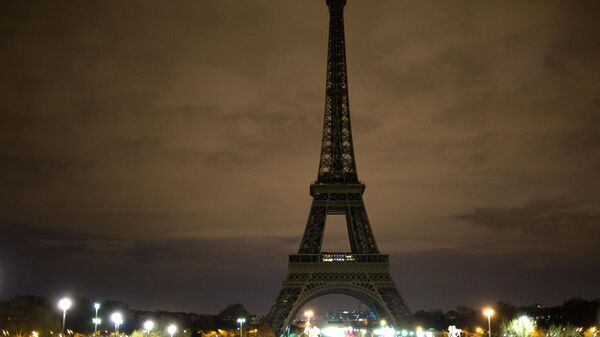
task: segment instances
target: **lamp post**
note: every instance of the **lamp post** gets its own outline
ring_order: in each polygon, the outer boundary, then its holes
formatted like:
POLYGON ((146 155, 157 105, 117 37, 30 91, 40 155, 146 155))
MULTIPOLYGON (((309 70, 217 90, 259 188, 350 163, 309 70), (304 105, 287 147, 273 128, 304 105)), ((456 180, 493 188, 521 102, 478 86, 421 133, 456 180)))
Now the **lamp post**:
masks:
POLYGON ((154 322, 152 320, 148 320, 144 322, 143 326, 144 328, 147 332, 148 337, 150 336, 150 332, 153 328, 154 326, 154 322))
POLYGON ((93 321, 95 327, 94 330, 94 334, 98 333, 97 332, 97 326, 101 323, 101 319, 98 318, 98 311, 100 307, 100 303, 96 302, 95 304, 94 302, 95 314, 95 318, 91 321, 93 321))
POLYGON ((492 317, 495 313, 495 311, 491 308, 485 308, 483 311, 484 316, 486 316, 488 320, 488 336, 491 337, 491 315, 492 317))
POLYGON ((63 315, 62 326, 61 334, 64 334, 65 329, 66 315, 67 311, 71 308, 72 302, 70 298, 65 297, 58 301, 58 307, 63 311, 63 315))
POLYGON ((123 323, 123 317, 121 313, 119 312, 114 312, 111 316, 111 320, 115 325, 115 335, 117 335, 118 334, 120 325, 123 323))
POLYGON ((240 327, 240 337, 243 337, 243 323, 247 322, 245 318, 238 318, 237 321, 239 323, 240 327))
POLYGON ((172 324, 168 326, 167 331, 169 333, 170 337, 174 337, 173 336, 176 332, 177 331, 177 327, 173 324, 172 324))
POLYGON ((93 317, 95 318, 92 318, 92 321, 95 326, 94 335, 98 334, 97 333, 97 326, 101 324, 101 319, 97 317, 93 317))

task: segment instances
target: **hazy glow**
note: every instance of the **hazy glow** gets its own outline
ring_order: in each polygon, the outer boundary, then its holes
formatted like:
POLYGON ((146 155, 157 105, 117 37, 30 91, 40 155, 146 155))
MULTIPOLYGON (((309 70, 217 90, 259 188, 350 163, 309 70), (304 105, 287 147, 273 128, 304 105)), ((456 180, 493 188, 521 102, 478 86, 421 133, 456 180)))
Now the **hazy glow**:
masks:
MULTIPOLYGON (((388 337, 392 337, 395 336, 396 332, 395 329, 385 326, 387 327, 384 327, 373 330, 373 333, 378 336, 388 337)), ((405 330, 403 330, 403 336, 409 335, 407 334, 409 333, 405 330)))
POLYGON ((152 320, 148 320, 144 322, 143 326, 145 330, 150 331, 154 328, 154 322, 152 320))
POLYGON ((484 316, 489 317, 493 316, 495 313, 494 309, 490 308, 485 308, 483 311, 484 316))
POLYGON ((422 327, 418 326, 416 328, 416 336, 419 337, 424 337, 424 335, 425 335, 422 327))
POLYGON ((531 320, 528 316, 522 316, 510 322, 508 329, 512 332, 518 336, 528 336, 532 334, 535 330, 535 321, 531 320))
POLYGON ((173 324, 172 324, 167 327, 167 331, 171 336, 175 334, 177 331, 177 327, 173 324))
POLYGON ((58 306, 61 310, 65 311, 69 310, 72 304, 72 303, 71 299, 65 297, 60 300, 59 299, 58 306))
POLYGON ((326 327, 321 330, 322 334, 323 335, 327 337, 345 337, 346 331, 345 332, 346 329, 344 328, 332 327, 326 327))
POLYGON ((113 323, 117 325, 121 325, 123 322, 123 317, 121 313, 119 312, 114 312, 111 316, 111 320, 113 323))

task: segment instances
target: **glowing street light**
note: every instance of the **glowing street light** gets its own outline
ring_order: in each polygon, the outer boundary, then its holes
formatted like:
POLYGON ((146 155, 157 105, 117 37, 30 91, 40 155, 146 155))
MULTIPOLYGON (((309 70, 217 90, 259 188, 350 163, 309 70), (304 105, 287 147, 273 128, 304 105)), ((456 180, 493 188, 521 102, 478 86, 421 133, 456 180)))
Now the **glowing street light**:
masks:
POLYGON ((97 332, 97 326, 100 325, 102 320, 100 318, 96 317, 95 317, 93 318, 92 319, 92 323, 93 323, 95 327, 94 334, 98 333, 97 332))
POLYGON ((243 333, 242 329, 243 327, 243 323, 247 322, 245 318, 238 318, 237 321, 240 325, 240 337, 243 337, 243 333))
POLYGON ((95 318, 92 319, 92 321, 94 325, 94 334, 98 333, 97 332, 97 326, 101 323, 101 319, 98 318, 98 311, 100 307, 100 303, 96 302, 95 304, 94 302, 95 314, 95 318))
POLYGON ((113 312, 115 313, 111 314, 111 320, 115 325, 115 334, 118 334, 120 325, 123 324, 123 317, 121 313, 119 312, 113 312))
POLYGON ((304 313, 304 315, 307 319, 306 327, 310 327, 310 318, 314 316, 314 312, 311 310, 306 310, 304 313))
POLYGON ((381 327, 385 327, 387 325, 387 321, 383 319, 381 320, 380 321, 380 325, 381 327))
POLYGON ((66 318, 66 313, 70 308, 72 306, 72 302, 70 298, 65 297, 65 298, 60 299, 58 303, 58 306, 63 312, 62 331, 61 329, 62 334, 64 334, 66 318))
POLYGON ((421 326, 417 326, 416 329, 416 336, 419 337, 424 337, 425 335, 425 334, 422 327, 421 326))
POLYGON ((173 324, 172 324, 167 327, 167 331, 171 337, 173 337, 173 336, 177 331, 177 327, 173 324))
POLYGON ((492 317, 495 313, 494 309, 490 308, 485 308, 483 311, 484 316, 486 316, 488 320, 488 333, 489 337, 491 337, 491 315, 492 317))
POLYGON ((148 333, 149 335, 150 331, 154 328, 154 322, 152 320, 148 320, 144 322, 143 326, 144 328, 148 333))

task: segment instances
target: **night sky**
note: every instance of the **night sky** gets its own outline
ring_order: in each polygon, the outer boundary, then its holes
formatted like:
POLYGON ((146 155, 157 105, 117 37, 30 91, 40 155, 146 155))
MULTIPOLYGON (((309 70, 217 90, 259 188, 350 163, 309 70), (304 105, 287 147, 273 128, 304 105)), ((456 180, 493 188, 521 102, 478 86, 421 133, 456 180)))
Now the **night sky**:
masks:
MULTIPOLYGON (((56 296, 77 294, 95 299, 120 299, 137 308, 215 313, 230 303, 242 302, 253 312, 267 313, 287 272, 287 255, 297 251, 311 203, 308 187, 317 174, 323 116, 328 16, 325 0, 279 1, 206 0, 200 1, 1 1, 0 11, 0 299, 20 293, 56 296)), ((521 304, 557 304, 572 296, 600 296, 600 1, 449 1, 349 0, 345 12, 351 113, 359 178, 367 184, 364 199, 380 250, 390 255, 396 284, 412 310, 488 304, 501 300, 521 304)), ((341 249, 348 246, 340 221, 330 223, 324 248, 341 249)))

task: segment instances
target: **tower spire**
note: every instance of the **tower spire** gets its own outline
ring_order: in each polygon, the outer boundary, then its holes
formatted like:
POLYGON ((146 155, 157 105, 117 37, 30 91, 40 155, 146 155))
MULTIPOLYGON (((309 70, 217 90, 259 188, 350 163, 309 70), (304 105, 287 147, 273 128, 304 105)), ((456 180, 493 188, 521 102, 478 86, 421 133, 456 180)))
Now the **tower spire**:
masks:
POLYGON ((330 15, 329 26, 328 53, 325 106, 322 143, 317 183, 323 184, 358 183, 351 128, 347 76, 344 26, 343 11, 347 0, 327 0, 330 15))

